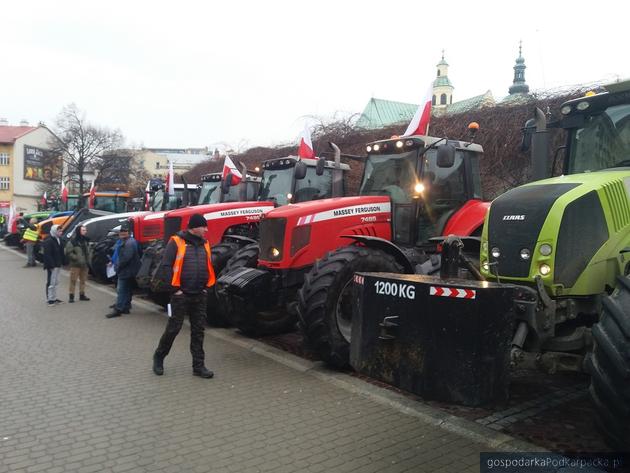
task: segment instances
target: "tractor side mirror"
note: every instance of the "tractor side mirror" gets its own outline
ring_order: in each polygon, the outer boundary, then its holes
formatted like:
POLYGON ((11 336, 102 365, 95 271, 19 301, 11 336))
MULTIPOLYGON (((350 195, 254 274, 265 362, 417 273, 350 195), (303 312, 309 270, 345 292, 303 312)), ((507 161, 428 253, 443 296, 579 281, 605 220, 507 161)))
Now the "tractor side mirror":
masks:
POLYGON ((294 176, 296 180, 301 180, 305 178, 306 177, 307 169, 307 165, 302 161, 298 161, 295 166, 294 171, 294 176))
POLYGON ((230 171, 225 178, 221 181, 221 192, 224 194, 228 194, 232 183, 232 179, 233 175, 230 171))
POLYGON ((325 167, 326 161, 324 157, 319 157, 316 166, 316 175, 319 176, 323 175, 325 167))
POLYGON ((535 121, 537 121, 533 118, 526 121, 525 126, 521 129, 522 133, 522 139, 520 147, 520 152, 526 152, 530 150, 531 146, 532 138, 535 128, 535 121))
POLYGON ((437 166, 441 168, 449 168, 453 166, 455 161, 455 147, 452 145, 447 143, 437 148, 437 166))

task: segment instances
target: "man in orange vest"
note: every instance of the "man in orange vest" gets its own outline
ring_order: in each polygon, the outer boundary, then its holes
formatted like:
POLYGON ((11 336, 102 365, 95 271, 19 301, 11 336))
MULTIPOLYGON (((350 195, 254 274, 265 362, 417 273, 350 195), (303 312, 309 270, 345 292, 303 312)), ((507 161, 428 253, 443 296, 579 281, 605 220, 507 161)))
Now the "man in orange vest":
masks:
POLYGON ((170 350, 174 340, 181 329, 185 315, 189 316, 191 328, 191 338, 190 347, 192 358, 193 374, 205 378, 211 378, 215 375, 205 367, 205 356, 203 347, 207 297, 207 291, 215 282, 215 276, 211 261, 211 249, 204 237, 207 230, 207 222, 201 214, 193 214, 189 221, 187 230, 179 232, 171 238, 164 251, 163 257, 156 276, 166 285, 170 284, 174 293, 171 300, 167 325, 153 357, 153 370, 156 375, 164 375, 163 362, 170 350))

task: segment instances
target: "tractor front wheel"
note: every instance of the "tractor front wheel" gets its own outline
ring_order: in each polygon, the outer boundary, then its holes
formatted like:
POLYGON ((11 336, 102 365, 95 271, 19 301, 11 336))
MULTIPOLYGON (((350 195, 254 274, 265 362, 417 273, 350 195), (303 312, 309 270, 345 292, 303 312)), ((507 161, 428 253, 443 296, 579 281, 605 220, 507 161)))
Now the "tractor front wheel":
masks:
POLYGON ((603 308, 599 322, 593 326, 594 349, 587 357, 586 366, 592 377, 589 390, 597 412, 597 423, 611 446, 621 450, 630 446, 630 278, 619 276, 617 287, 613 293, 603 299, 603 308))
POLYGON ((400 273, 404 272, 403 267, 390 255, 381 250, 354 245, 337 249, 315 263, 312 269, 306 274, 302 288, 298 292, 298 314, 302 330, 309 345, 330 365, 337 368, 348 367, 352 320, 352 294, 353 276, 355 272, 385 272, 400 273))

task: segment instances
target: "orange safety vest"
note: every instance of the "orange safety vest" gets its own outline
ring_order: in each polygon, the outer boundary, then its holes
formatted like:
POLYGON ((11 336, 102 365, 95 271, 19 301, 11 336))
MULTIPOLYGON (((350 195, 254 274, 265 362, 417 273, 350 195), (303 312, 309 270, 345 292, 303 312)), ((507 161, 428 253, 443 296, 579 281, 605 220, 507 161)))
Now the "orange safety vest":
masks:
MULTIPOLYGON (((175 235, 170 238, 177 244, 177 252, 173 268, 173 275, 171 283, 173 287, 181 287, 181 274, 186 248, 186 242, 180 237, 175 235)), ((215 284, 215 275, 211 261, 211 251, 209 242, 205 241, 204 246, 207 256, 207 265, 209 276, 206 286, 210 287, 215 284)))

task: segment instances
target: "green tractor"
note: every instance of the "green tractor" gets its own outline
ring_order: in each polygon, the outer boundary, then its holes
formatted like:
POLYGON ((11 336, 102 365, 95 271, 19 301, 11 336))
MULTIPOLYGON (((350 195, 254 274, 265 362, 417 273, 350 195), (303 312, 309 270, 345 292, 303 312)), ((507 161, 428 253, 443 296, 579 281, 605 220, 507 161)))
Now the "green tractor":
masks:
MULTIPOLYGON (((630 447, 630 81, 605 86, 607 92, 589 95, 566 102, 561 108, 561 119, 548 126, 566 129, 568 137, 564 151, 563 175, 530 183, 511 190, 494 200, 486 216, 481 242, 480 269, 486 280, 516 285, 516 325, 511 346, 511 365, 516 368, 536 368, 551 372, 559 370, 587 370, 592 376, 590 391, 598 413, 598 423, 609 441, 618 448, 630 447)), ((542 136, 547 132, 541 112, 535 134, 542 136)))

